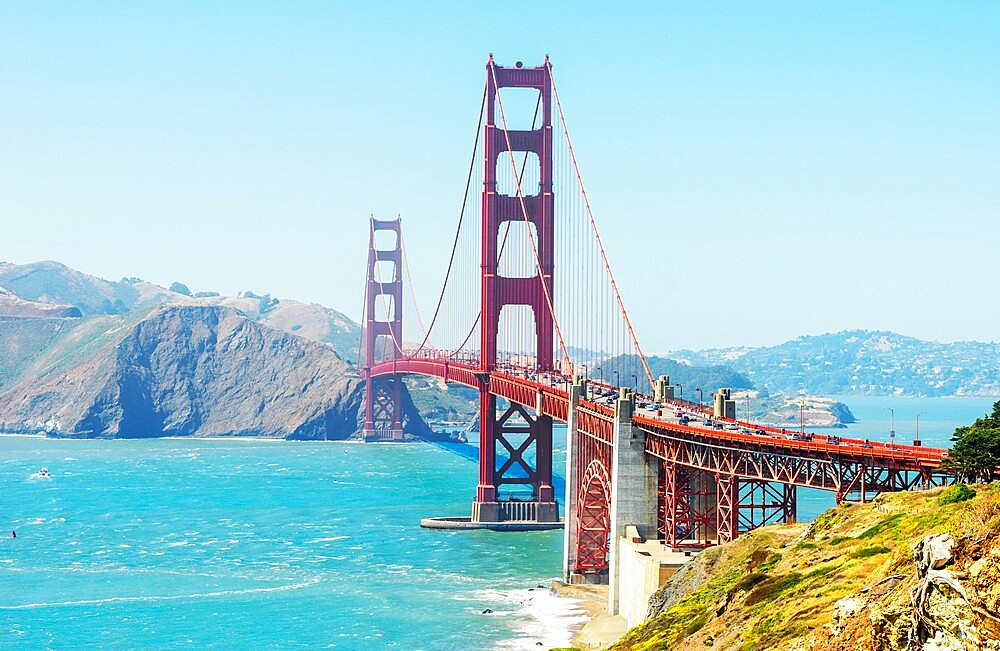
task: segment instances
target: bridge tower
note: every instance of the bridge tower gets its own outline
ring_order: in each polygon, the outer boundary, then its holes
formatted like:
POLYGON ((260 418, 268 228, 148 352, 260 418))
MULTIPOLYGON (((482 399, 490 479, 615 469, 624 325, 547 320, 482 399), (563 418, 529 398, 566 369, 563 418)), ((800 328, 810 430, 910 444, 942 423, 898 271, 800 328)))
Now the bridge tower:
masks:
MULTIPOLYGON (((535 369, 540 375, 553 369, 554 324, 549 305, 553 293, 554 223, 550 61, 533 68, 496 66, 491 55, 487 64, 486 119, 484 130, 484 185, 482 193, 481 324, 481 353, 480 370, 484 375, 498 368, 498 335, 501 313, 506 306, 528 306, 533 314, 535 334, 535 369), (534 248, 540 268, 524 278, 500 275, 501 227, 507 222, 529 222, 534 232, 534 248), (530 130, 504 130, 504 114, 498 114, 498 93, 501 88, 536 89, 540 94, 541 126, 530 130), (522 196, 497 193, 497 167, 510 164, 508 152, 529 152, 537 154, 539 187, 534 195, 522 187, 522 196)), ((484 386, 480 388, 480 476, 472 511, 472 522, 497 522, 514 519, 557 523, 559 516, 552 485, 552 419, 512 403, 498 414, 496 397, 484 386), (502 488, 519 485, 532 487, 530 499, 506 500, 502 488), (497 450, 510 458, 498 468, 497 450)))
POLYGON ((402 420, 401 375, 395 375, 372 379, 371 365, 402 357, 402 285, 401 270, 402 258, 401 223, 399 218, 392 220, 376 220, 373 216, 371 220, 366 297, 366 339, 364 373, 366 391, 363 436, 365 441, 380 440, 403 440, 402 420), (392 234, 393 240, 391 244, 381 241, 389 237, 378 233, 392 234), (384 307, 380 315, 375 308, 380 304, 384 307))

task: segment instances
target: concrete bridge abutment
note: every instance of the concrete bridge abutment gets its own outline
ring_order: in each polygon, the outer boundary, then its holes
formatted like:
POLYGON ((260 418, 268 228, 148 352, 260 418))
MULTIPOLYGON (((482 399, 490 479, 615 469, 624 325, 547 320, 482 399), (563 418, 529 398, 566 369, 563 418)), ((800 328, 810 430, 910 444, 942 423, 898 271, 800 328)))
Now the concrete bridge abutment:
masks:
POLYGON ((620 398, 615 402, 614 429, 614 443, 611 472, 608 612, 612 615, 619 615, 622 580, 622 543, 628 529, 635 528, 630 532, 643 540, 657 538, 658 478, 657 460, 648 458, 645 452, 645 433, 633 425, 634 398, 631 391, 622 388, 620 398))

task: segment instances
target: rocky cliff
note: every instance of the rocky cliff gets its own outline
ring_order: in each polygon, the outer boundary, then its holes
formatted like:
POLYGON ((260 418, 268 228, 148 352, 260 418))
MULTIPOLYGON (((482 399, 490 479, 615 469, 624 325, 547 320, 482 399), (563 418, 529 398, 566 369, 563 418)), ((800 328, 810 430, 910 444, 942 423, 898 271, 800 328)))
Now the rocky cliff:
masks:
POLYGON ((26 379, 0 395, 0 428, 9 431, 56 431, 62 435, 94 437, 121 437, 246 435, 300 439, 344 439, 356 431, 364 386, 353 369, 328 346, 264 326, 227 307, 186 305, 161 307, 129 327, 114 321, 78 363, 52 364, 57 370, 34 369, 26 379))
POLYGON ((975 495, 961 487, 884 495, 869 505, 844 504, 825 513, 812 525, 776 525, 754 531, 729 544, 707 550, 673 576, 651 600, 649 618, 611 648, 621 651, 716 649, 810 651, 1000 651, 1000 484, 974 486, 975 495))

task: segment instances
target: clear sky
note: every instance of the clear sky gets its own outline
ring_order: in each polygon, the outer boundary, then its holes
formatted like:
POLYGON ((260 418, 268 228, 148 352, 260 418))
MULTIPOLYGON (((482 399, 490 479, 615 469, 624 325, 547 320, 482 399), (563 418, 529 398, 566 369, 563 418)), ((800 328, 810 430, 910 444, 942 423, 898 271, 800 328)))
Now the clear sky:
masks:
POLYGON ((502 64, 538 65, 550 53, 585 181, 640 340, 648 350, 774 344, 796 336, 855 328, 886 329, 930 340, 1000 340, 1000 37, 1000 4, 991 2, 649 3, 276 2, 272 3, 0 2, 0 259, 20 264, 49 258, 111 280, 127 276, 227 293, 248 290, 327 305, 360 319, 369 215, 404 218, 416 278, 431 301, 457 217, 489 52, 502 64))

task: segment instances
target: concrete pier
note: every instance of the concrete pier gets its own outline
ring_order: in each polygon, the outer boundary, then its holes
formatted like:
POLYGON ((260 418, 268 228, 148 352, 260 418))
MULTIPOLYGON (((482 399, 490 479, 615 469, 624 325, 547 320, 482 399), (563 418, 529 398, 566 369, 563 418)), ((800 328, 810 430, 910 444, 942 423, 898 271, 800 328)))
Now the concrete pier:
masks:
POLYGON ((580 479, 577 475, 577 467, 579 459, 579 452, 576 445, 578 426, 577 414, 579 401, 587 395, 587 381, 581 376, 576 376, 569 392, 566 443, 565 494, 564 504, 565 524, 564 530, 563 577, 568 584, 571 580, 571 569, 575 564, 575 556, 577 498, 577 485, 580 479))
POLYGON ((633 427, 632 418, 634 407, 632 392, 623 388, 620 397, 615 404, 614 437, 611 477, 609 563, 609 587, 608 612, 613 615, 620 613, 622 566, 620 554, 621 543, 628 527, 634 527, 637 537, 644 539, 657 539, 657 473, 656 460, 647 458, 643 431, 633 427))

